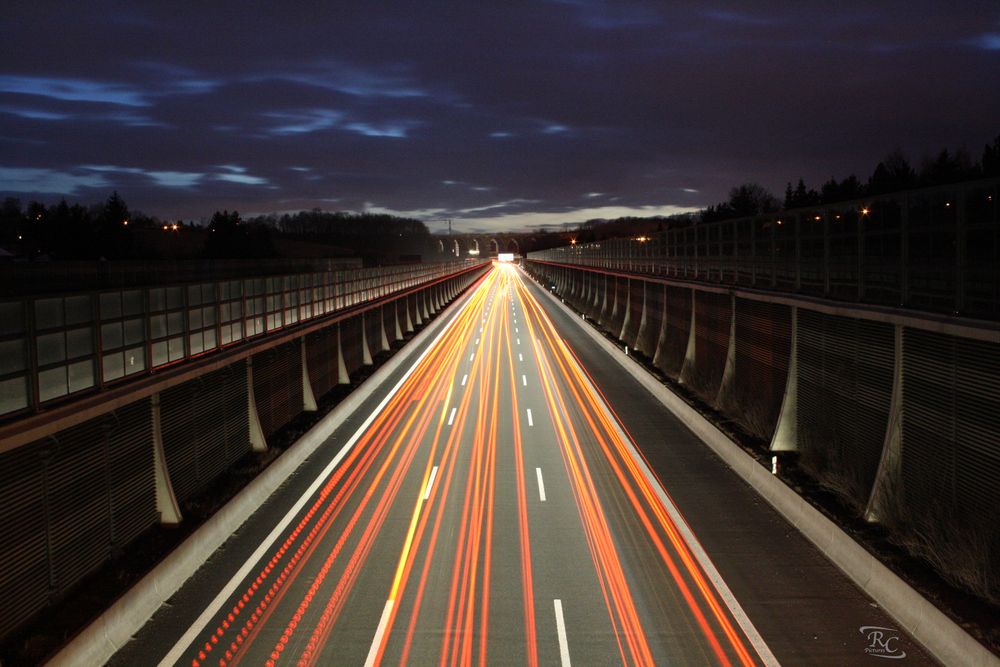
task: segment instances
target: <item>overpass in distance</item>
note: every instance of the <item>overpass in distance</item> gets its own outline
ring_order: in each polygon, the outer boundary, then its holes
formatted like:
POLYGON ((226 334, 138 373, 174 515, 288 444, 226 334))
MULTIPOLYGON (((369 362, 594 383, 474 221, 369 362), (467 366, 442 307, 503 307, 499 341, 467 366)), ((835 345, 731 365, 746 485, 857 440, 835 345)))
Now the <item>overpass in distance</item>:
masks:
MULTIPOLYGON (((185 508, 240 458, 265 449, 283 426, 396 342, 408 344, 57 657, 55 664, 469 664, 858 664, 894 657, 918 664, 995 664, 996 658, 927 610, 901 582, 890 584, 828 526, 811 536, 807 509, 776 492, 769 459, 793 455, 870 520, 896 530, 934 499, 956 520, 958 540, 989 526, 997 461, 995 372, 1000 356, 995 312, 1000 258, 982 256, 986 236, 999 251, 996 180, 782 215, 670 230, 659 236, 531 253, 523 266, 471 262, 362 271, 334 267, 297 275, 63 295, 0 304, 24 317, 0 332, 0 345, 23 351, 24 362, 6 364, 0 430, 0 526, 7 544, 18 544, 0 581, 6 607, 0 634, 60 602, 79 582, 155 523, 184 521, 185 508), (663 387, 623 353, 624 346, 767 446, 765 466, 720 451, 702 417, 664 404, 663 387), (977 392, 972 412, 961 400, 977 392), (868 574, 851 572, 853 558, 868 574)), ((981 567, 997 562, 987 549, 981 567)))

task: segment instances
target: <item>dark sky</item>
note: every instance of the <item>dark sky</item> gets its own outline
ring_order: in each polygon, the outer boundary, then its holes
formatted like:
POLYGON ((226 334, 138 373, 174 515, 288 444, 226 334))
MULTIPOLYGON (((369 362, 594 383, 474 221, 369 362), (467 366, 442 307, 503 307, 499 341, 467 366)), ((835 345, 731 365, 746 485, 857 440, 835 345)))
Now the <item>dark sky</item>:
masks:
POLYGON ((514 228, 628 214, 667 213, 724 199, 730 187, 752 179, 780 194, 786 181, 804 177, 810 185, 855 172, 864 180, 886 152, 900 146, 918 165, 922 155, 964 145, 975 158, 1000 129, 1000 1, 640 2, 582 0, 406 2, 60 2, 16 0, 5 2, 0 30, 0 192, 26 200, 100 202, 116 187, 132 208, 163 217, 203 218, 224 207, 248 214, 319 207, 329 210, 389 210, 428 219, 453 217, 457 229, 514 228))

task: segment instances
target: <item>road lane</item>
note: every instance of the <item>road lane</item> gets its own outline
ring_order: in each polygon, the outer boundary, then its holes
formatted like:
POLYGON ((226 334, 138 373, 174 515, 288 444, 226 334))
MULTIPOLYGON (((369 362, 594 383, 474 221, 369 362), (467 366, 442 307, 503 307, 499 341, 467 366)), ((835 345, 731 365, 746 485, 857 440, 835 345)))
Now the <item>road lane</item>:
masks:
POLYGON ((512 265, 498 265, 458 307, 453 318, 350 438, 346 426, 333 435, 326 455, 307 462, 311 470, 323 469, 309 489, 297 483, 246 526, 179 592, 177 609, 165 608, 115 657, 114 664, 226 665, 231 664, 570 664, 777 664, 777 660, 709 561, 684 518, 671 503, 556 328, 537 292, 512 265), (252 554, 245 543, 270 531, 252 554))

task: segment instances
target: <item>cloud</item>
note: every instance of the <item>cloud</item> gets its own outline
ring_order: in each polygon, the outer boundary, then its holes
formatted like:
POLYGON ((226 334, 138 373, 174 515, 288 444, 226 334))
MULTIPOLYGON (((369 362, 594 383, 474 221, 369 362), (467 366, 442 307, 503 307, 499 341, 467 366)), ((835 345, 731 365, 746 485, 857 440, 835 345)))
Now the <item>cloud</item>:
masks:
POLYGON ((126 85, 108 82, 84 79, 32 76, 0 75, 0 92, 47 97, 55 100, 94 102, 133 107, 143 107, 150 105, 142 92, 126 85))
POLYGON ((306 134, 334 129, 371 137, 405 138, 409 130, 420 124, 409 120, 391 120, 379 122, 370 122, 358 120, 350 120, 347 113, 331 109, 310 109, 291 112, 267 112, 263 116, 279 120, 282 124, 267 129, 268 133, 276 136, 302 134, 306 134))
POLYGON ((610 219, 633 216, 640 217, 666 216, 697 211, 699 208, 671 205, 648 205, 644 206, 607 206, 575 209, 559 212, 527 212, 506 214, 493 217, 473 217, 467 220, 455 220, 454 225, 455 229, 461 231, 464 225, 474 225, 479 229, 498 232, 505 231, 525 231, 547 227, 555 227, 572 226, 593 219, 610 219))
POLYGON ((336 127, 338 123, 345 115, 341 112, 329 109, 315 109, 298 112, 270 112, 263 114, 267 117, 273 118, 284 123, 270 129, 269 132, 276 135, 303 134, 315 132, 336 127))
POLYGON ((222 170, 223 173, 215 173, 208 176, 211 180, 241 184, 242 185, 267 185, 271 182, 266 178, 249 174, 247 168, 240 165, 219 165, 218 169, 222 170))
POLYGON ((801 176, 810 187, 854 172, 864 181, 881 155, 897 145, 916 157, 949 146, 980 146, 997 134, 996 121, 982 109, 1000 108, 1000 87, 988 84, 1000 47, 999 26, 974 3, 922 4, 919 12, 901 2, 855 7, 804 0, 798 3, 715 3, 596 0, 514 3, 369 3, 363 12, 347 12, 341 3, 288 2, 273 11, 233 13, 216 3, 120 5, 98 0, 50 10, 45 3, 15 3, 3 27, 4 57, 0 70, 0 164, 42 170, 31 177, 65 193, 97 181, 119 189, 130 205, 163 217, 197 217, 225 207, 252 210, 287 209, 286 199, 310 208, 336 197, 338 206, 357 209, 366 201, 402 211, 440 211, 445 215, 519 223, 513 214, 567 215, 578 207, 706 204, 724 200, 732 186, 752 179, 778 192, 801 176), (869 45, 888 40, 907 48, 873 55, 869 45), (78 165, 122 165, 139 171, 86 171, 78 165), (976 100, 975 104, 941 104, 941 100, 976 100))
POLYGON ((151 171, 146 174, 153 180, 156 185, 174 188, 190 188, 199 184, 205 174, 193 172, 163 171, 151 171))
POLYGON ((406 138, 410 129, 417 126, 417 123, 410 121, 391 121, 389 122, 375 124, 364 122, 352 122, 344 125, 344 129, 369 137, 377 137, 406 138))
POLYGON ((103 188, 108 187, 108 180, 103 174, 78 174, 67 171, 39 168, 0 167, 0 191, 16 193, 58 194, 70 195, 75 194, 81 188, 103 188))
POLYGON ((71 114, 28 108, 6 107, 0 107, 0 113, 4 113, 28 119, 36 120, 59 121, 69 119, 73 117, 71 114))
POLYGON ((1000 50, 1000 33, 987 33, 979 36, 972 40, 973 45, 983 50, 994 51, 1000 50))
POLYGON ((405 67, 388 68, 355 66, 334 60, 318 60, 306 68, 295 71, 262 75, 267 78, 277 79, 338 92, 357 97, 413 98, 426 96, 430 94, 403 71, 405 67))
POLYGON ((104 174, 120 174, 137 175, 147 177, 153 185, 170 188, 191 188, 199 184, 205 174, 200 172, 188 172, 165 170, 147 170, 142 168, 113 165, 82 165, 79 169, 104 174))

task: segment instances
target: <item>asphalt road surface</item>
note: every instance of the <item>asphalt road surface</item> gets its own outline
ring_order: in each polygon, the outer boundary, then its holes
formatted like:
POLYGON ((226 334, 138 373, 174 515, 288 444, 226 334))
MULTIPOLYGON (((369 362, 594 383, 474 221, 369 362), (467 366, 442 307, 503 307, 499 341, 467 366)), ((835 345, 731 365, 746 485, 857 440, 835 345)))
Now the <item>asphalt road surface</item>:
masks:
POLYGON ((439 320, 428 343, 403 350, 407 360, 192 578, 111 661, 117 665, 398 665, 716 665, 884 664, 885 656, 906 664, 934 663, 881 611, 613 362, 515 266, 501 263, 439 320))

